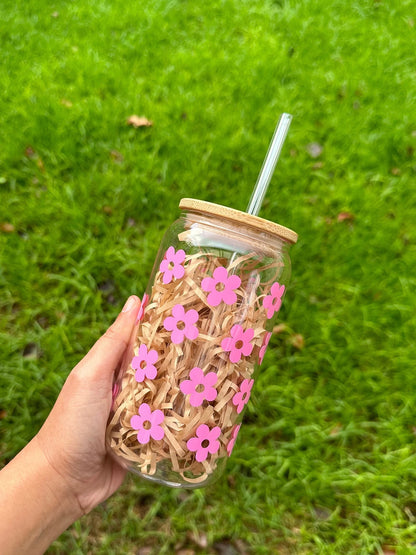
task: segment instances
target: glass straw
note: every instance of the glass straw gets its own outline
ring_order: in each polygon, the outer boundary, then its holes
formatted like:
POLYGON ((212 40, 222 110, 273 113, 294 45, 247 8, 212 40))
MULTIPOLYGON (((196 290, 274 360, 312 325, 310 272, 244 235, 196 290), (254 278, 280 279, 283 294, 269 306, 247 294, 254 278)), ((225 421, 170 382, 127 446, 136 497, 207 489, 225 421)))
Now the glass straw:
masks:
MULTIPOLYGON (((256 183, 254 188, 246 211, 248 214, 257 216, 260 209, 280 154, 292 119, 291 115, 287 113, 282 113, 276 127, 268 150, 256 183)), ((233 265, 238 255, 237 251, 233 253, 228 263, 229 268, 233 265)), ((237 273, 237 266, 232 267, 232 273, 237 273)))
POLYGON ((275 130, 274 134, 260 172, 246 211, 249 214, 254 215, 258 215, 260 209, 276 165, 292 119, 291 115, 287 113, 283 113, 280 118, 275 130))

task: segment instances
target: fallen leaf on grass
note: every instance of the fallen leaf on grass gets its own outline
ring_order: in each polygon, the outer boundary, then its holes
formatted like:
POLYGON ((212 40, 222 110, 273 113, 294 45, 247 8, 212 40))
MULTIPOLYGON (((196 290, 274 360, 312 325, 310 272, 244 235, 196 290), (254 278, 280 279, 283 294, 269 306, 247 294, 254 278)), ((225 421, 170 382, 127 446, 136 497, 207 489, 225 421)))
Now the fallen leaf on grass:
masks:
POLYGON ((391 169, 391 174, 395 176, 399 176, 401 173, 401 172, 400 168, 395 167, 391 169))
POLYGON ((191 541, 199 547, 202 548, 206 548, 208 545, 208 541, 207 537, 205 533, 199 533, 192 531, 194 532, 189 532, 187 535, 190 541, 191 541))
POLYGON ((25 148, 25 150, 24 152, 26 157, 31 158, 35 157, 36 153, 33 147, 29 145, 25 148))
POLYGON ((41 354, 40 350, 37 344, 33 343, 28 343, 24 348, 22 354, 23 358, 27 359, 32 360, 40 358, 41 354))
POLYGON ((114 149, 110 151, 110 156, 113 161, 117 163, 122 163, 124 160, 123 154, 114 149))
POLYGON ((102 207, 103 212, 108 215, 112 215, 113 211, 112 207, 108 205, 106 205, 102 207))
POLYGON ((355 219, 355 217, 352 213, 348 212, 342 212, 338 214, 337 219, 338 222, 349 221, 351 221, 355 219))
POLYGON ((35 320, 41 328, 46 329, 50 326, 50 323, 48 317, 43 315, 40 315, 36 317, 35 320))
POLYGON ((314 512, 316 518, 320 520, 324 520, 324 521, 329 519, 331 515, 331 511, 327 508, 323 507, 318 507, 318 506, 313 508, 313 512, 314 512))
POLYGON ((36 163, 39 169, 43 174, 45 170, 44 164, 41 158, 39 156, 36 162, 36 163))
POLYGON ((241 555, 248 555, 247 547, 241 539, 236 539, 235 542, 235 544, 240 554, 241 555))
POLYGON ((225 540, 224 541, 220 541, 215 543, 213 546, 215 550, 218 555, 239 555, 242 553, 238 551, 237 550, 233 544, 225 540))
POLYGON ((7 414, 7 413, 4 409, 0 409, 0 420, 6 418, 7 414))
POLYGON ((5 233, 11 233, 15 231, 15 229, 14 225, 8 222, 2 222, 4 223, 0 223, 0 230, 5 233))
POLYGON ((73 106, 73 103, 69 100, 65 98, 62 98, 60 101, 61 105, 65 106, 65 107, 69 108, 73 106))
POLYGON ((342 430, 342 424, 340 423, 338 423, 330 430, 329 435, 333 437, 333 436, 337 436, 342 430))
POLYGON ((131 115, 127 120, 127 124, 132 126, 136 128, 143 127, 148 127, 153 126, 153 121, 149 120, 145 117, 140 117, 136 115, 131 115))
POLYGON ((275 326, 274 326, 272 331, 274 334, 278 334, 283 332, 288 331, 288 327, 285 323, 281 323, 275 326))
POLYGON ((301 350, 304 348, 305 344, 304 337, 300 334, 295 334, 291 336, 290 341, 291 343, 296 349, 301 350))
POLYGON ((32 146, 28 145, 25 149, 24 153, 27 158, 35 160, 38 167, 42 174, 45 170, 44 164, 42 160, 38 154, 32 146))

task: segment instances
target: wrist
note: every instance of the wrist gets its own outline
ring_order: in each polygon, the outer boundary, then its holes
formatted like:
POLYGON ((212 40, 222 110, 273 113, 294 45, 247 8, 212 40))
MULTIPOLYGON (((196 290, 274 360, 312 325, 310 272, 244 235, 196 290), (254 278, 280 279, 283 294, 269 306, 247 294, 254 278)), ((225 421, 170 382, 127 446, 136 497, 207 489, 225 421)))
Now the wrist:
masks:
POLYGON ((28 453, 37 461, 39 477, 43 478, 43 486, 47 493, 50 503, 56 507, 58 517, 63 517, 70 522, 64 529, 81 517, 84 513, 80 505, 77 497, 72 490, 70 485, 65 475, 52 465, 42 447, 37 434, 28 445, 33 452, 28 453))
POLYGON ((82 515, 81 509, 75 497, 70 491, 64 479, 49 463, 35 437, 0 473, 0 541, 4 553, 34 554, 43 553, 54 540, 70 525, 82 515))

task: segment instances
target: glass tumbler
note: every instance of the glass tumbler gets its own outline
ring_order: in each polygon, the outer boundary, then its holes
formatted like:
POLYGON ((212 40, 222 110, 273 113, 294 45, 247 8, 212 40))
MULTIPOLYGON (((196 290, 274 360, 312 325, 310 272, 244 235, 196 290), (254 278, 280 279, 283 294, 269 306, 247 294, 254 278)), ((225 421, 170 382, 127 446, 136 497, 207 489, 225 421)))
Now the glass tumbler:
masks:
POLYGON ((123 467, 148 479, 173 487, 195 488, 207 485, 220 475, 233 449, 256 376, 256 370, 262 362, 290 276, 289 246, 298 240, 295 232, 270 221, 229 208, 200 200, 182 199, 179 206, 182 211, 181 217, 173 223, 164 235, 142 303, 135 337, 114 384, 112 408, 105 437, 109 451, 123 467))

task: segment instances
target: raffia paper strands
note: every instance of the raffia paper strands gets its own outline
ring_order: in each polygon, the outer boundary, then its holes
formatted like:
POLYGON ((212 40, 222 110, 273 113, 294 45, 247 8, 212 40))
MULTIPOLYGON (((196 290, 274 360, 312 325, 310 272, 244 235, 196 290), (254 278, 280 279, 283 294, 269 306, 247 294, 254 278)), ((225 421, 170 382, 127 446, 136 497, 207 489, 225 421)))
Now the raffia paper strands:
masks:
POLYGON ((182 279, 174 279, 168 284, 163 283, 161 271, 157 273, 143 320, 139 326, 134 351, 136 356, 141 345, 146 345, 147 349, 157 351, 158 359, 156 363, 157 373, 155 379, 145 379, 140 383, 135 380, 135 370, 129 365, 121 381, 120 392, 114 400, 113 414, 107 429, 107 440, 114 453, 125 461, 125 466, 152 477, 159 467, 165 472, 176 473, 185 481, 191 484, 203 483, 215 470, 219 461, 227 456, 227 448, 236 425, 242 418, 232 400, 243 380, 251 378, 266 334, 266 311, 261 302, 269 292, 272 285, 281 275, 283 263, 276 261, 263 263, 252 253, 237 257, 227 270, 241 278, 241 286, 236 290, 237 300, 231 307, 222 302, 216 308, 207 304, 207 292, 200 287, 204 277, 211 277, 216 267, 227 266, 229 261, 212 253, 201 252, 186 256, 184 261, 185 273, 182 279), (189 396, 180 391, 180 383, 189 378, 190 371, 196 366, 202 369, 204 373, 215 372, 218 378, 215 387, 218 393, 214 401, 204 400, 200 407, 191 406, 189 396), (163 323, 166 317, 171 316, 173 306, 181 304, 185 310, 193 309, 198 312, 198 337, 192 340, 186 339, 180 344, 174 344, 171 339, 171 332, 165 329, 163 323), (152 411, 158 409, 164 412, 163 428, 165 436, 160 440, 151 439, 144 446, 137 441, 137 431, 131 427, 131 418, 137 414, 139 406, 144 403, 148 404, 152 411), (187 441, 195 436, 196 428, 205 423, 211 429, 217 426, 221 429, 219 450, 201 462, 196 461, 195 454, 187 448, 187 441), (253 349, 249 357, 242 356, 239 362, 233 364, 221 345, 222 340, 230 335, 230 330, 236 323, 246 329, 251 328, 255 331, 252 340, 253 349))

